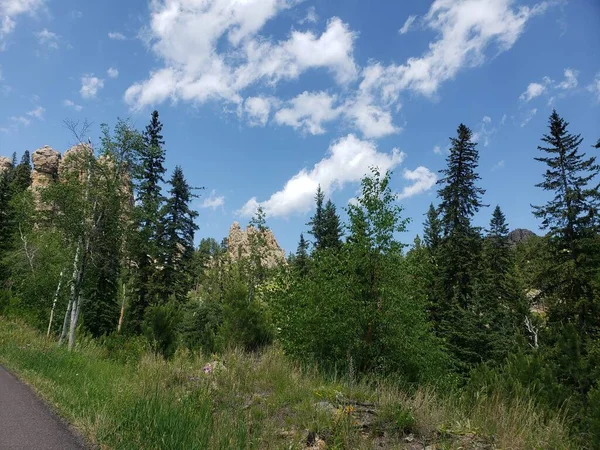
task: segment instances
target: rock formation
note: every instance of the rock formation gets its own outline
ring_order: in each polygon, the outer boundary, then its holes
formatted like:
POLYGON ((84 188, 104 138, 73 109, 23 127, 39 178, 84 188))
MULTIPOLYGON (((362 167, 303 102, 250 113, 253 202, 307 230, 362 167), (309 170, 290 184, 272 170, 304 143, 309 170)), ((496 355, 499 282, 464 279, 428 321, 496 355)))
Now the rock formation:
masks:
POLYGON ((533 236, 538 236, 531 231, 527 229, 515 229, 509 233, 508 238, 512 245, 516 245, 527 240, 528 239, 533 236))
POLYGON ((1 175, 12 167, 12 161, 10 158, 6 157, 0 157, 0 175, 1 175))
POLYGON ((87 144, 78 144, 65 151, 59 164, 58 173, 59 178, 62 178, 71 173, 77 173, 82 177, 86 171, 86 167, 90 159, 94 157, 93 149, 87 144))
POLYGON ((33 165, 30 188, 34 194, 37 206, 39 209, 42 205, 40 199, 40 190, 45 188, 58 180, 58 173, 61 156, 59 152, 54 150, 47 145, 36 150, 32 155, 32 161, 33 165))
MULTIPOLYGON (((244 230, 240 227, 239 223, 235 222, 230 226, 228 241, 228 252, 232 261, 237 261, 250 255, 252 237, 258 233, 257 229, 250 225, 244 230)), ((278 243, 272 231, 269 229, 264 232, 263 238, 265 245, 264 253, 262 258, 264 266, 271 268, 286 263, 285 253, 278 243)))

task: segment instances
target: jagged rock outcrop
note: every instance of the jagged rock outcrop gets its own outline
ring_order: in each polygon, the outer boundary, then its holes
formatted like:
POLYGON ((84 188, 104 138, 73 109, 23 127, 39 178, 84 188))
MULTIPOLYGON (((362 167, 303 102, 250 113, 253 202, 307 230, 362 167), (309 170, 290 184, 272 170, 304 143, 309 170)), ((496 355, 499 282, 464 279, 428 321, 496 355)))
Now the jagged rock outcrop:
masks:
POLYGON ((0 157, 0 175, 1 175, 12 167, 12 161, 10 158, 6 157, 0 157))
POLYGON ((535 233, 527 229, 515 229, 508 234, 508 238, 512 245, 516 245, 520 243, 525 241, 533 236, 537 236, 535 233))
POLYGON ((36 150, 32 155, 32 163, 33 163, 31 187, 36 199, 36 203, 38 207, 42 204, 39 200, 40 190, 45 188, 58 179, 59 166, 61 158, 60 153, 47 145, 36 150))
MULTIPOLYGON (((252 226, 248 226, 245 230, 240 227, 239 223, 235 222, 230 227, 228 239, 228 250, 229 256, 233 261, 237 261, 243 258, 250 256, 251 246, 251 240, 258 232, 256 228, 252 226)), ((272 231, 267 229, 262 237, 264 244, 264 250, 262 260, 263 265, 270 268, 286 263, 285 252, 279 245, 272 231)))
POLYGON ((59 178, 67 176, 70 173, 78 173, 81 177, 86 171, 86 167, 90 159, 94 157, 93 149, 87 144, 82 143, 74 146, 67 150, 63 155, 58 170, 58 174, 59 178))

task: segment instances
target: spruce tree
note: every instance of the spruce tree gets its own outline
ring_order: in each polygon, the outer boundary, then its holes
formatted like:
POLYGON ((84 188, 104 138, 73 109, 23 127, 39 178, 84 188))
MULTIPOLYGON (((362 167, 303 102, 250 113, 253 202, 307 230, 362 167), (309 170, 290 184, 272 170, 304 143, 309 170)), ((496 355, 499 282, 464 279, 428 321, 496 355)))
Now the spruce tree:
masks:
POLYGON ((169 191, 170 195, 166 202, 163 215, 164 219, 164 262, 162 272, 162 288, 168 296, 174 295, 177 301, 183 301, 187 293, 192 288, 192 274, 194 250, 194 234, 198 227, 193 220, 199 215, 189 207, 194 196, 192 190, 186 181, 181 167, 177 165, 169 182, 171 187, 169 191))
POLYGON ((479 156, 476 143, 472 141, 472 131, 461 123, 457 130, 457 138, 451 138, 451 148, 447 161, 448 167, 439 172, 444 176, 437 182, 441 186, 438 192, 441 201, 439 206, 443 238, 439 256, 440 278, 441 287, 439 291, 436 308, 439 314, 438 334, 446 339, 448 347, 457 359, 458 367, 467 371, 469 366, 480 362, 480 344, 485 334, 475 309, 476 303, 474 297, 481 253, 481 238, 479 230, 471 225, 472 218, 483 205, 481 198, 485 191, 476 185, 480 178, 477 172, 479 156))
POLYGON ((342 228, 340 223, 340 219, 336 211, 336 207, 332 201, 329 198, 323 211, 323 235, 321 239, 321 248, 326 249, 330 248, 337 249, 341 247, 342 228))
POLYGON ((444 175, 438 182, 441 187, 438 192, 441 202, 439 208, 442 216, 441 221, 444 243, 444 263, 446 269, 444 275, 448 297, 454 297, 463 308, 467 307, 472 292, 473 282, 477 269, 478 256, 480 249, 480 231, 472 226, 471 219, 483 205, 481 198, 486 191, 476 185, 480 178, 476 171, 478 165, 479 155, 476 148, 477 144, 472 141, 472 131, 462 123, 457 131, 457 137, 451 139, 452 146, 447 161, 448 167, 439 172, 444 175))
POLYGON ((165 158, 164 141, 161 133, 163 125, 159 120, 159 115, 157 111, 153 111, 150 123, 146 128, 143 134, 143 145, 139 157, 139 164, 137 172, 137 203, 136 212, 138 228, 137 242, 133 243, 137 263, 135 284, 137 292, 133 300, 129 318, 132 328, 136 331, 140 331, 145 309, 156 300, 159 290, 156 285, 158 276, 157 265, 163 260, 161 241, 163 234, 161 213, 164 200, 161 190, 161 185, 164 181, 163 176, 165 172, 164 163, 165 158))
POLYGON ((31 176, 32 168, 31 163, 30 154, 28 150, 26 150, 23 155, 19 164, 15 166, 12 177, 11 183, 13 191, 16 194, 20 193, 26 190, 31 184, 31 176))
POLYGON ((505 215, 497 205, 491 219, 489 229, 484 244, 483 259, 484 265, 478 295, 479 304, 477 305, 483 325, 488 331, 482 346, 482 355, 484 359, 499 362, 503 361, 506 355, 511 349, 518 327, 528 314, 522 289, 516 273, 514 254, 508 236, 509 230, 505 215))
POLYGON ((2 255, 0 258, 0 289, 2 289, 4 283, 8 276, 8 272, 5 267, 4 258, 11 246, 13 235, 13 217, 11 205, 12 194, 9 180, 13 169, 9 169, 0 174, 0 255, 2 255))
POLYGON ((432 202, 429 207, 424 225, 424 241, 426 246, 432 251, 436 251, 440 244, 442 237, 442 225, 439 216, 438 210, 434 206, 432 202))
POLYGON ((315 197, 316 207, 315 213, 307 225, 311 227, 309 233, 313 236, 314 240, 314 247, 317 249, 321 249, 323 244, 323 240, 325 232, 325 225, 324 221, 325 217, 325 213, 323 204, 324 202, 324 194, 319 184, 315 197))
POLYGON ((308 249, 308 243, 305 239, 303 233, 301 233, 299 242, 294 260, 294 263, 301 275, 306 275, 308 271, 309 260, 308 249))
POLYGON ((582 335, 586 332, 589 325, 597 327, 598 310, 595 299, 594 287, 598 264, 597 234, 598 230, 597 212, 600 208, 600 197, 597 180, 600 169, 595 157, 588 157, 578 149, 583 140, 580 135, 571 134, 568 130, 569 123, 559 116, 554 109, 549 120, 549 134, 545 134, 542 138, 544 145, 537 148, 547 155, 534 159, 547 165, 543 181, 536 186, 553 193, 554 197, 544 205, 532 206, 534 215, 542 220, 542 228, 548 230, 553 248, 556 265, 553 273, 548 274, 551 279, 550 288, 557 299, 550 311, 552 319, 558 321, 573 321, 582 335))

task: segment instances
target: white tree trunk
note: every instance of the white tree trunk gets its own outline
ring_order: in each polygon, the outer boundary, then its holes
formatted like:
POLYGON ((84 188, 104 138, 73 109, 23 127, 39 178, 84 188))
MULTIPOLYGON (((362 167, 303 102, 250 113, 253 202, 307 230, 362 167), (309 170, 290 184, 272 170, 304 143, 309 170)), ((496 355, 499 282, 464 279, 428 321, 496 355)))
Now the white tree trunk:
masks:
POLYGON ((47 333, 47 337, 51 336, 50 335, 56 304, 59 296, 62 282, 63 274, 64 271, 61 270, 58 284, 57 289, 55 293, 52 306, 50 315, 48 328, 47 333))
POLYGON ((69 316, 71 313, 75 296, 76 296, 76 283, 78 275, 79 268, 80 246, 78 245, 76 249, 73 266, 73 271, 71 279, 71 285, 69 299, 67 307, 59 340, 59 346, 63 343, 67 333, 67 327, 69 316))
POLYGON ((126 285, 124 281, 122 284, 122 301, 119 320, 118 323, 117 333, 120 333, 122 326, 124 318, 125 307, 126 291, 126 285))

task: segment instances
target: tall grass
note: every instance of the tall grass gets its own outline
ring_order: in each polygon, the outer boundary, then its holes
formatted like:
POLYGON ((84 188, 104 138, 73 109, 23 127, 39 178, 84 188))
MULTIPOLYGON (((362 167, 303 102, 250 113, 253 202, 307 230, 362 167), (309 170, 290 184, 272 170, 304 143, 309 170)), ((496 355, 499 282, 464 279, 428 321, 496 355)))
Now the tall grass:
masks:
POLYGON ((91 442, 105 449, 281 449, 306 448, 307 436, 311 432, 333 449, 406 448, 407 440, 425 445, 435 443, 440 448, 478 448, 483 444, 506 449, 572 449, 563 420, 559 417, 549 419, 538 413, 530 402, 487 397, 468 407, 459 397, 441 398, 431 389, 424 388, 408 394, 389 381, 363 382, 322 377, 315 368, 304 368, 291 362, 275 347, 259 355, 249 355, 237 350, 231 350, 220 356, 211 373, 204 373, 205 364, 213 359, 180 352, 168 363, 147 353, 127 364, 111 359, 106 347, 94 341, 81 341, 75 352, 70 353, 23 324, 0 317, 0 363, 12 370, 29 383, 91 442))

